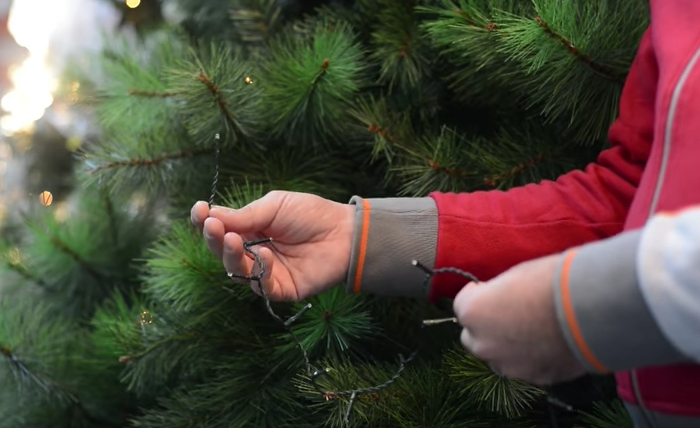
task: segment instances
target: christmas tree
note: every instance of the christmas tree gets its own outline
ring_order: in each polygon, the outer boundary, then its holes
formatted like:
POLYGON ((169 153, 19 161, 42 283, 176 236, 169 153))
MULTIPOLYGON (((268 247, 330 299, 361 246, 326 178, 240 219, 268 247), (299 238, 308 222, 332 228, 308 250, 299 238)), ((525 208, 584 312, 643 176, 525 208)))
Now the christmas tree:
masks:
POLYGON ((460 347, 458 328, 448 323, 421 329, 422 319, 452 316, 449 303, 432 305, 410 299, 347 294, 341 286, 301 303, 268 303, 249 289, 230 278, 188 219, 191 204, 212 194, 216 204, 238 208, 277 189, 307 192, 346 203, 352 195, 416 197, 435 191, 500 190, 552 178, 592 161, 605 146, 607 129, 615 117, 621 89, 648 18, 647 1, 517 0, 369 0, 295 3, 269 0, 162 0, 177 5, 185 19, 143 32, 137 42, 116 39, 99 57, 90 72, 68 78, 64 95, 95 114, 100 133, 77 150, 76 190, 60 200, 32 199, 2 243, 0 334, 0 427, 293 427, 346 426, 407 427, 631 427, 607 379, 586 379, 548 391, 500 376, 460 347), (311 382, 304 356, 313 367, 331 370, 311 382), (353 395, 336 392, 365 388, 370 391, 353 395))

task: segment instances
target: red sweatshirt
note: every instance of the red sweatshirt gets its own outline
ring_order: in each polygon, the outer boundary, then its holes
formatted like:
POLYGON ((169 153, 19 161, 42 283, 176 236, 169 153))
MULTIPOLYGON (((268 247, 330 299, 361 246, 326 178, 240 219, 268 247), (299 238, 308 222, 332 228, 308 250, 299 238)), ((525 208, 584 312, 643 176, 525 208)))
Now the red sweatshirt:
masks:
POLYGON ((481 280, 488 280, 520 262, 555 253, 565 253, 557 282, 553 286, 559 322, 573 352, 592 373, 616 372, 619 394, 638 428, 700 427, 700 316, 700 0, 651 0, 651 24, 643 38, 622 94, 619 116, 608 132, 612 146, 583 171, 573 171, 554 181, 545 181, 508 190, 457 194, 435 192, 424 198, 351 199, 357 207, 357 225, 347 282, 349 291, 430 298, 453 298, 466 282, 461 276, 436 275, 426 295, 421 285, 425 274, 410 264, 414 258, 433 268, 454 267, 469 271, 481 280))

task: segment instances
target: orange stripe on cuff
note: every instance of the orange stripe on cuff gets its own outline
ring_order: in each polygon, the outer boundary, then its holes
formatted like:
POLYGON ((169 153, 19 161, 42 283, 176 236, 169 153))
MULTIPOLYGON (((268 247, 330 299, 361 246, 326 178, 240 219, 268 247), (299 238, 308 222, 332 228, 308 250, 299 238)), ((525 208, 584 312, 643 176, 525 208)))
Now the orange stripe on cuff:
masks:
POLYGON ((355 278, 354 293, 359 293, 361 288, 361 282, 367 249, 369 229, 370 213, 371 207, 369 202, 363 199, 363 213, 361 237, 359 245, 359 251, 355 278))
POLYGON ((569 280, 569 274, 572 262, 577 250, 572 250, 566 256, 563 266, 560 282, 562 301, 567 325, 580 351, 586 360, 596 369, 602 373, 608 373, 609 371, 593 354, 584 339, 579 325, 576 319, 570 295, 569 280))

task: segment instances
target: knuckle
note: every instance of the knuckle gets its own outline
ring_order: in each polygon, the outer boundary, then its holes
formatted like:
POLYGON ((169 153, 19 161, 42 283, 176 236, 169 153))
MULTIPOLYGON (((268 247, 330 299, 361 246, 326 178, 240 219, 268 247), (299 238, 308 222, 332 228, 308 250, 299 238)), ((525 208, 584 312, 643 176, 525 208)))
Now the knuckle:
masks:
POLYGON ((273 200, 278 199, 283 197, 286 192, 281 190, 269 190, 264 197, 266 199, 271 199, 273 200))

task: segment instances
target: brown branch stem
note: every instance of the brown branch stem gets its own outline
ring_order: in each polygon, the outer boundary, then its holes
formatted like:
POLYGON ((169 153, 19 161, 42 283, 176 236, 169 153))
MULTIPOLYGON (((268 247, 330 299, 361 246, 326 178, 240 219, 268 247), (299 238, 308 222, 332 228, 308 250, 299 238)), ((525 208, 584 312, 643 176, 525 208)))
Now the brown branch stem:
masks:
POLYGON ((434 171, 442 172, 448 175, 463 178, 470 177, 472 176, 468 172, 440 165, 436 160, 422 156, 397 142, 396 138, 389 133, 389 131, 375 124, 373 124, 368 127, 369 132, 380 135, 388 141, 392 146, 400 149, 413 157, 424 160, 429 167, 434 171))
POLYGON ((27 375, 40 384, 45 389, 50 389, 64 395, 69 400, 71 408, 78 410, 84 416, 86 420, 99 426, 105 422, 101 421, 87 410, 82 401, 77 394, 64 386, 43 377, 33 372, 6 346, 0 346, 0 354, 7 358, 10 364, 14 366, 18 369, 25 375, 27 375))
POLYGON ((483 181, 485 185, 491 188, 495 188, 503 181, 511 179, 525 171, 525 170, 545 161, 552 157, 554 153, 540 153, 514 166, 509 170, 503 173, 490 177, 485 177, 483 181))
POLYGON ((49 285, 40 278, 36 277, 33 275, 19 263, 12 263, 8 262, 4 264, 8 267, 8 268, 21 276, 26 279, 34 283, 43 289, 50 291, 49 285))
MULTIPOLYGON (((592 70, 611 80, 618 80, 624 76, 595 61, 592 57, 580 51, 573 43, 573 42, 551 28, 548 23, 539 16, 535 16, 534 19, 547 35, 551 37, 562 45, 572 55, 592 70)), ((500 28, 495 24, 491 22, 484 26, 478 23, 465 11, 457 8, 456 13, 464 18, 469 25, 485 29, 492 32, 497 32, 500 28)), ((501 33, 501 37, 504 37, 501 33)))
POLYGON ((52 244, 55 246, 61 251, 69 256, 87 272, 96 279, 101 278, 101 275, 85 260, 75 251, 67 245, 57 237, 52 234, 49 235, 52 244))
POLYGON ((213 151, 213 149, 199 149, 197 150, 186 150, 164 155, 153 159, 143 159, 135 158, 127 160, 111 162, 94 168, 89 172, 93 174, 101 170, 110 169, 118 167, 124 167, 128 166, 135 167, 154 167, 168 161, 190 157, 199 156, 213 151))
POLYGON ((453 168, 440 165, 437 161, 430 159, 427 161, 428 165, 433 171, 445 173, 447 175, 462 178, 468 178, 473 175, 468 172, 453 168))
POLYGON ((235 130, 235 121, 230 111, 229 110, 223 95, 219 90, 215 83, 207 76, 203 72, 199 72, 197 76, 200 80, 207 88, 215 100, 217 105, 224 116, 228 124, 235 130))
POLYGON ((313 88, 321 78, 325 75, 330 64, 329 65, 329 60, 327 57, 322 63, 320 67, 319 71, 312 81, 311 83, 312 87, 313 88))
POLYGON ((174 93, 151 91, 147 91, 136 89, 130 89, 126 92, 131 96, 146 98, 169 98, 177 95, 174 93))
POLYGON ((582 52, 574 45, 572 41, 568 39, 561 34, 553 30, 540 16, 536 16, 534 19, 547 35, 559 42, 567 51, 584 64, 594 71, 610 79, 615 80, 621 77, 619 75, 605 66, 596 62, 593 58, 582 52))

